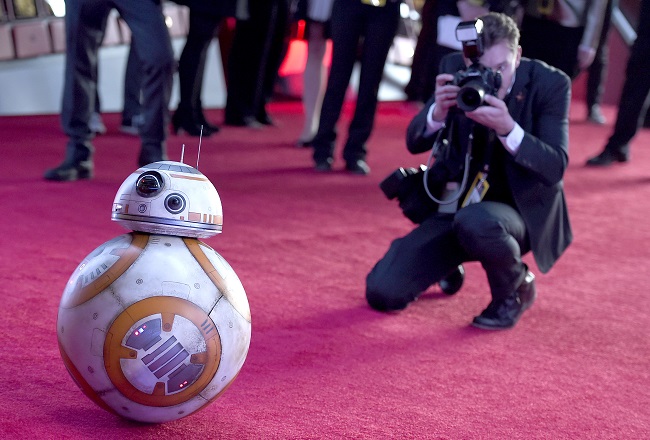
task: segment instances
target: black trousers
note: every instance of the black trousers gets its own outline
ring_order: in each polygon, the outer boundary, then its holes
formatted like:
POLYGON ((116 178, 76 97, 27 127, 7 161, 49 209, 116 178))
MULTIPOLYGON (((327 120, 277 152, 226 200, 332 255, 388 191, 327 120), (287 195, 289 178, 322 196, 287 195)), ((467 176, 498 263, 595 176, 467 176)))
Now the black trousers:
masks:
POLYGON ((603 21, 600 38, 596 49, 596 53, 592 63, 587 70, 588 74, 586 88, 586 104, 588 109, 595 105, 601 104, 604 90, 609 58, 608 38, 611 25, 611 17, 615 0, 607 0, 605 15, 603 21))
POLYGON ((332 158, 336 139, 336 125, 340 115, 354 65, 357 60, 359 45, 362 40, 362 47, 360 57, 361 67, 358 93, 354 115, 349 127, 348 137, 343 153, 344 160, 351 162, 365 158, 367 152, 365 143, 370 136, 373 127, 377 104, 379 85, 381 81, 388 52, 392 44, 399 21, 399 2, 389 2, 383 7, 376 7, 364 4, 357 0, 334 0, 331 22, 332 56, 330 72, 322 106, 318 132, 313 140, 314 158, 316 162, 332 158))
POLYGON ((201 95, 207 50, 215 34, 216 29, 223 18, 220 14, 190 8, 189 29, 185 45, 181 54, 178 67, 180 91, 180 100, 176 111, 182 113, 184 119, 201 124, 204 120, 201 101, 201 95))
POLYGON ((132 125, 134 117, 139 117, 142 111, 142 68, 140 60, 137 54, 135 44, 132 39, 126 66, 124 82, 124 104, 122 114, 122 124, 132 125))
POLYGON ((455 51, 455 50, 437 44, 438 24, 438 18, 444 15, 450 15, 459 16, 455 1, 426 0, 422 9, 422 26, 417 41, 413 57, 409 82, 405 88, 408 100, 427 102, 435 90, 435 79, 439 72, 440 61, 446 55, 455 51))
POLYGON ((366 298, 372 307, 379 310, 399 310, 404 308, 429 287, 438 282, 463 262, 479 261, 486 272, 493 299, 504 298, 515 290, 525 278, 526 270, 521 258, 530 249, 527 231, 523 220, 518 212, 507 204, 489 201, 470 205, 453 214, 438 214, 430 217, 408 234, 393 241, 387 253, 368 274, 366 282, 366 298))
MULTIPOLYGON (((618 112, 614 130, 605 148, 614 151, 628 151, 629 143, 636 134, 650 106, 650 78, 648 74, 650 67, 650 35, 639 34, 632 47, 626 70, 626 77, 621 94, 618 108, 618 112)), ((650 20, 650 18, 641 16, 641 20, 650 20)))
POLYGON ((116 8, 131 30, 136 50, 142 64, 143 80, 142 84, 144 124, 140 132, 143 148, 151 159, 162 155, 168 120, 168 105, 171 93, 174 60, 169 33, 163 17, 160 2, 149 0, 135 2, 131 0, 67 0, 65 20, 66 28, 66 65, 61 117, 63 129, 70 138, 67 155, 74 155, 75 160, 88 160, 92 154, 92 148, 89 142, 94 136, 88 126, 90 115, 95 106, 98 51, 104 35, 106 18, 112 8, 116 8))
POLYGON ((584 31, 584 27, 570 28, 553 21, 524 15, 522 22, 520 44, 522 48, 522 55, 529 58, 541 60, 565 72, 571 79, 575 79, 579 72, 577 57, 579 45, 584 31))
POLYGON ((237 123, 246 118, 263 118, 266 114, 265 104, 271 97, 285 50, 285 39, 288 33, 289 15, 289 0, 249 0, 249 18, 245 20, 238 19, 228 61, 227 99, 225 111, 226 123, 237 123))

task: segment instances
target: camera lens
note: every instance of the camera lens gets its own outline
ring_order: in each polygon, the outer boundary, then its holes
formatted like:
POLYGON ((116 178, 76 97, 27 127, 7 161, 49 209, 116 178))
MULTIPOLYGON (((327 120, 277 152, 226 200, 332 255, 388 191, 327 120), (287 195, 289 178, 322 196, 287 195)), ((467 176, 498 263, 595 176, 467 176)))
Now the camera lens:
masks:
POLYGON ((482 105, 485 92, 481 87, 472 86, 468 86, 463 88, 458 92, 457 99, 457 104, 460 109, 464 111, 472 111, 477 109, 481 105, 482 105))

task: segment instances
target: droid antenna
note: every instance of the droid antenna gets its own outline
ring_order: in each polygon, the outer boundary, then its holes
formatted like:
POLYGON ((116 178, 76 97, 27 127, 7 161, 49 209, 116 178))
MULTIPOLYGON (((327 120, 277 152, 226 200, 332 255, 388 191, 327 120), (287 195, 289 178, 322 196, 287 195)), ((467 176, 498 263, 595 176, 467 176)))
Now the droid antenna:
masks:
POLYGON ((185 163, 183 162, 184 158, 184 154, 185 144, 182 144, 182 149, 181 154, 180 163, 185 163))
POLYGON ((199 140, 197 158, 196 168, 198 171, 198 167, 200 155, 200 151, 202 139, 203 129, 203 125, 201 125, 200 131, 200 135, 199 140))

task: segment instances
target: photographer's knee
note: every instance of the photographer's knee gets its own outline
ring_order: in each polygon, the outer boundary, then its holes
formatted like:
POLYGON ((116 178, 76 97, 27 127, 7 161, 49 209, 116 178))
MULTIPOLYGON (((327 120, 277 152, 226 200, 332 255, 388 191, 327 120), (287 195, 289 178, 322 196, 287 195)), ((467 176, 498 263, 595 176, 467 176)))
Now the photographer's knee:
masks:
POLYGON ((368 303, 373 309, 381 311, 391 311, 402 310, 407 306, 409 301, 404 298, 400 295, 398 290, 391 288, 388 284, 377 279, 370 274, 367 278, 366 283, 366 298, 368 303))

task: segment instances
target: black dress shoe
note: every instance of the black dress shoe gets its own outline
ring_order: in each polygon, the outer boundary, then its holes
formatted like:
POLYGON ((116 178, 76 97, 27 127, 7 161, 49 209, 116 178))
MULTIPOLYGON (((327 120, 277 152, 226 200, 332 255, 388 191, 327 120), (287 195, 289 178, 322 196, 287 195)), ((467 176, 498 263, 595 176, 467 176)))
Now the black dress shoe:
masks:
POLYGON ((504 299, 493 300, 481 314, 473 319, 472 325, 481 329, 494 330, 498 330, 511 328, 517 323, 524 311, 530 307, 536 298, 536 290, 534 282, 535 277, 532 272, 527 271, 525 278, 521 285, 510 295, 504 299))
POLYGON ((265 111, 256 117, 256 120, 260 123, 264 125, 271 126, 275 126, 274 122, 265 111))
POLYGON ((164 144, 142 144, 140 152, 138 158, 138 166, 141 167, 145 166, 151 163, 168 160, 165 150, 164 144))
POLYGON ((74 181, 80 179, 92 179, 93 175, 93 163, 90 159, 86 161, 83 161, 74 163, 70 162, 63 162, 62 164, 55 168, 47 170, 44 174, 44 178, 47 180, 56 181, 74 181))
POLYGON ((460 265, 438 283, 443 293, 448 295, 452 295, 458 292, 462 286, 464 281, 465 275, 464 266, 460 265))
POLYGON ((605 148, 600 154, 591 158, 586 161, 586 166, 597 167, 604 167, 609 166, 615 162, 624 163, 629 161, 629 152, 620 150, 613 150, 605 148))
POLYGON ((362 175, 366 175, 370 173, 370 168, 366 162, 361 159, 357 159, 359 160, 347 162, 345 168, 348 171, 354 174, 362 175))
POLYGON ((332 162, 333 162, 331 158, 326 159, 316 160, 315 161, 315 165, 314 169, 319 172, 328 172, 332 170, 332 162))
POLYGON ((173 134, 185 133, 190 136, 197 137, 201 136, 208 137, 215 132, 205 126, 201 127, 201 124, 185 116, 181 113, 177 111, 174 114, 172 118, 172 130, 173 134))
POLYGON ((217 126, 208 122, 205 116, 200 116, 198 119, 198 125, 203 127, 203 129, 208 131, 212 134, 218 133, 221 129, 217 126))

